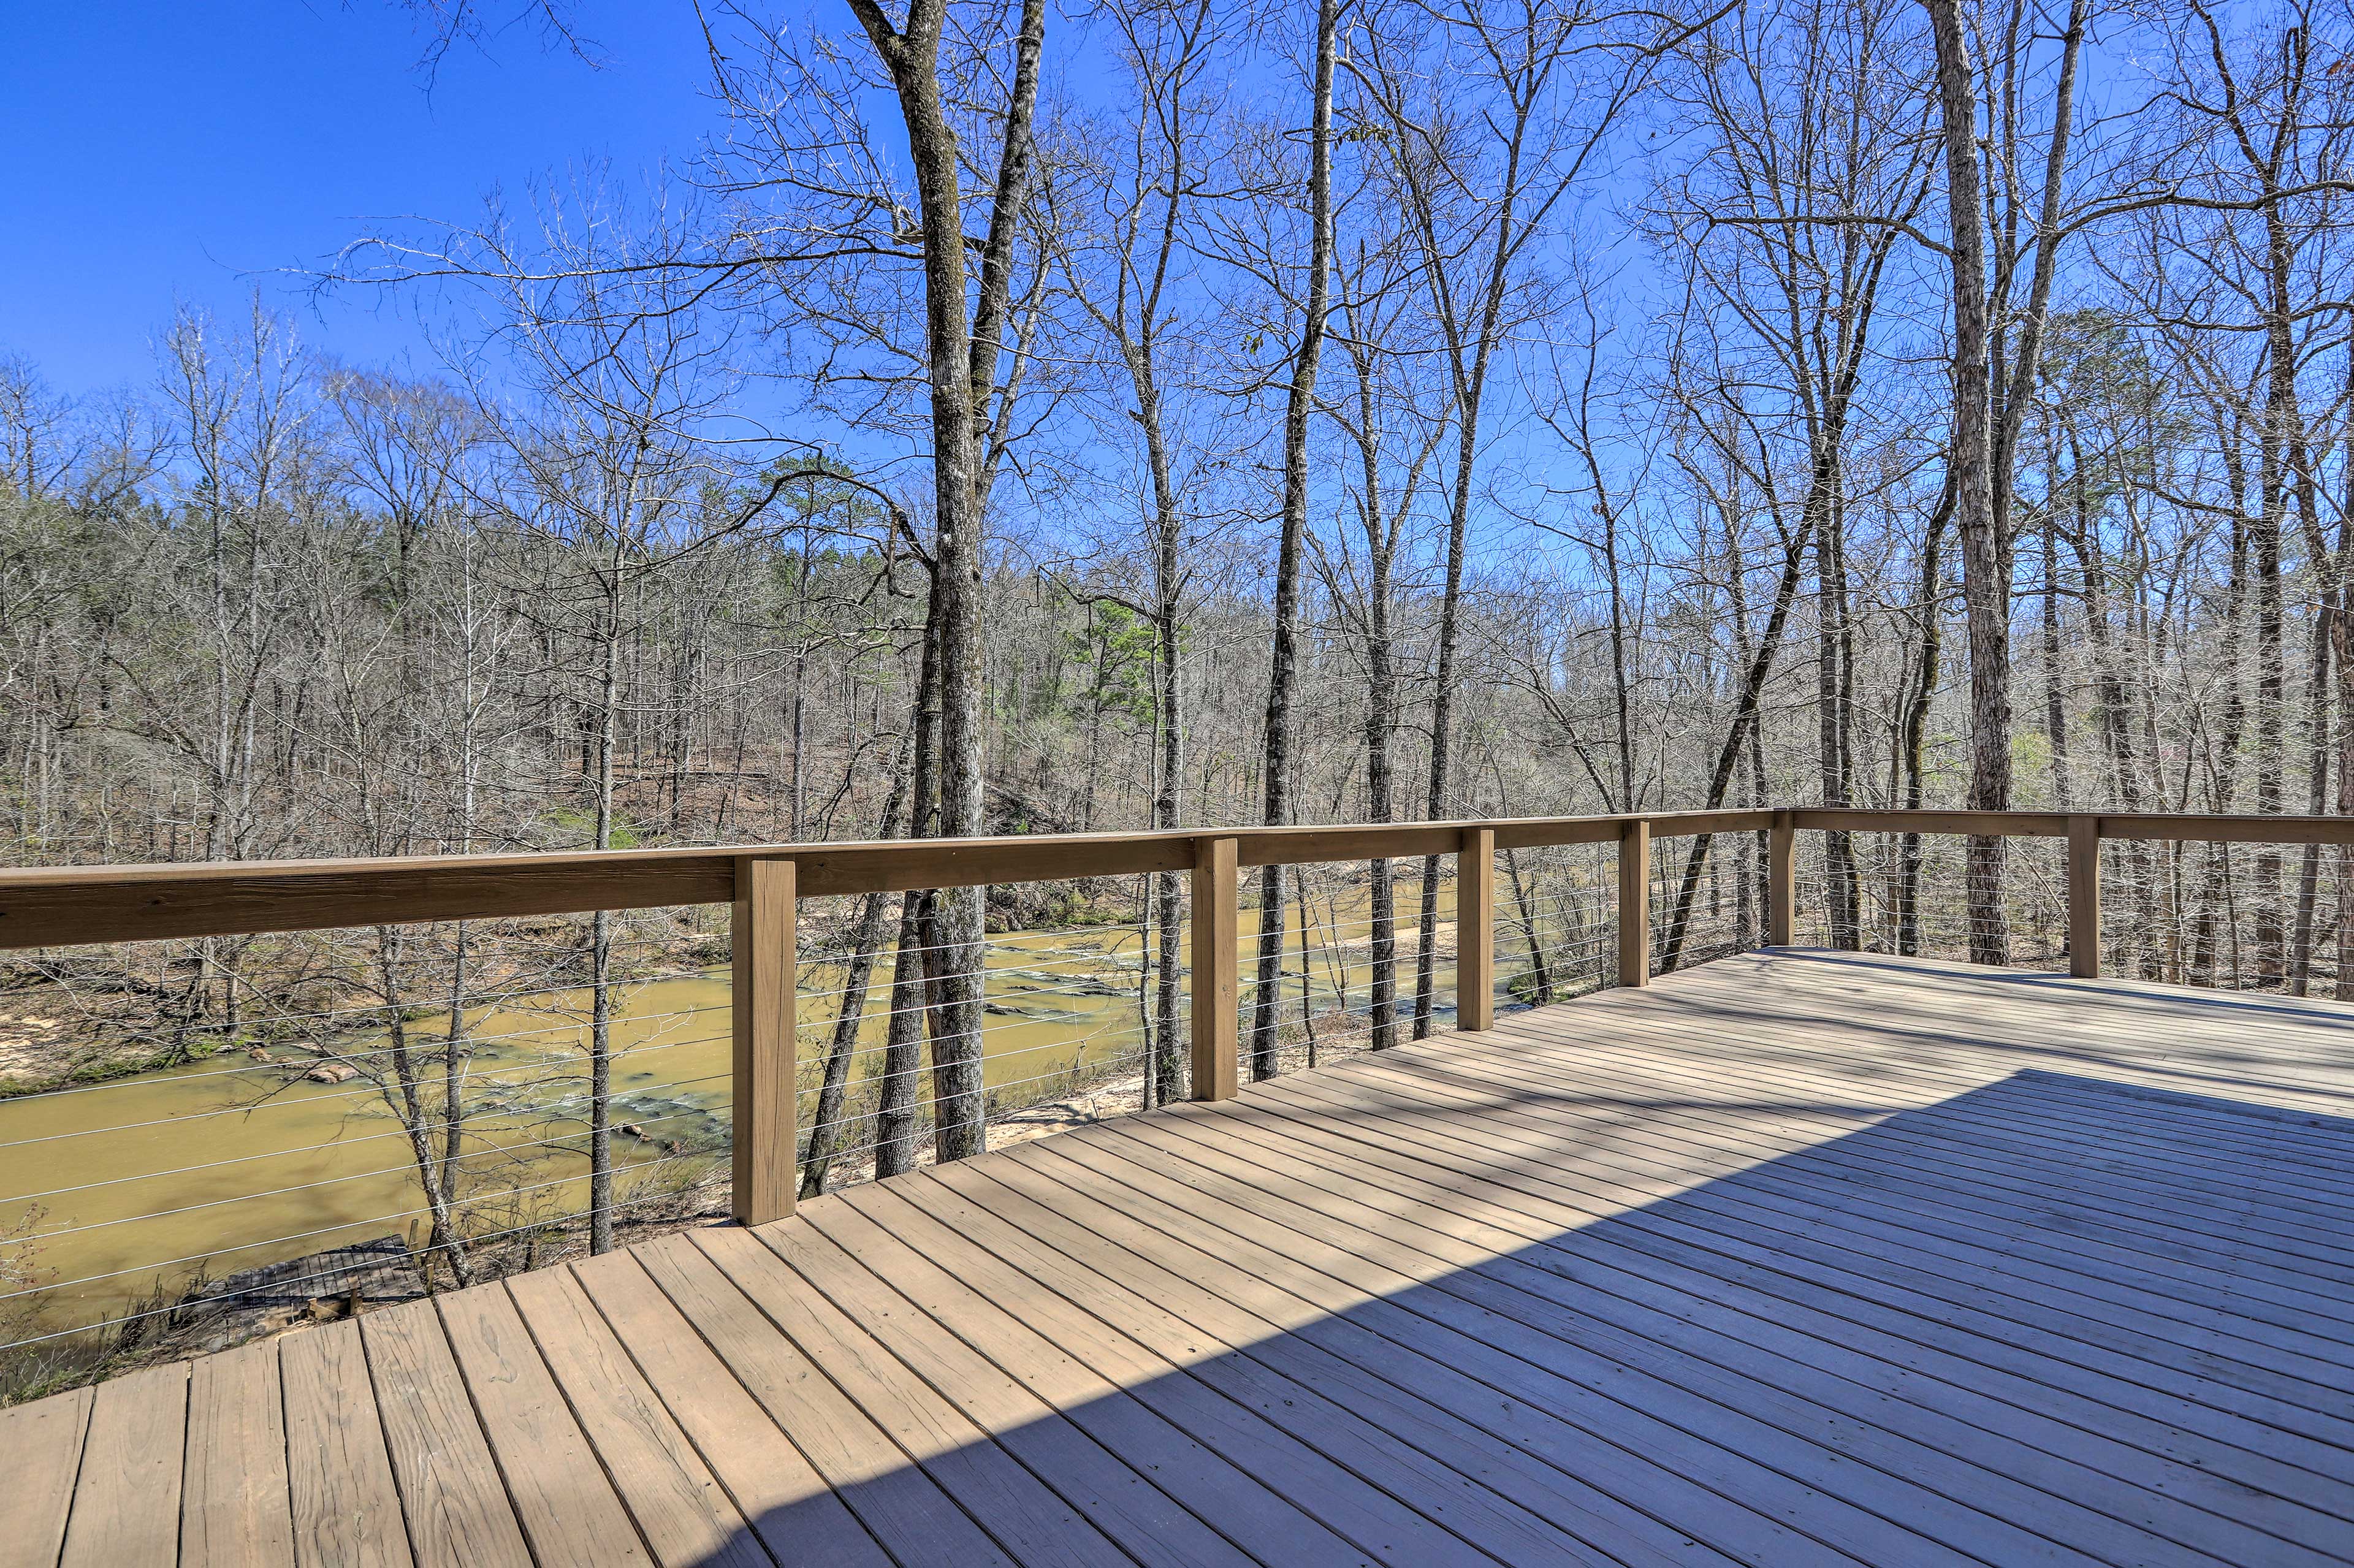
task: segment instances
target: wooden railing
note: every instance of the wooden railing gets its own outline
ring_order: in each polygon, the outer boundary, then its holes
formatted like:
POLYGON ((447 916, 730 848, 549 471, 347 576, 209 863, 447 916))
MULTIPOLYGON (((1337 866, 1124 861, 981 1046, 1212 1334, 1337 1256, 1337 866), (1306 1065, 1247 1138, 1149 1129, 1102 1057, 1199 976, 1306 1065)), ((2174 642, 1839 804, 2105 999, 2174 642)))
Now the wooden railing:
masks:
POLYGON ((1238 874, 1254 866, 1458 856, 1458 1028, 1490 1027, 1494 983, 1492 860, 1501 851, 1606 843, 1617 845, 1617 981, 1638 987, 1649 981, 1651 839, 1763 832, 1768 838, 1766 940, 1790 945, 1797 901, 1795 836, 1800 831, 1983 835, 2066 839, 2071 973, 2099 974, 2099 842, 2109 839, 2354 845, 2354 818, 1796 808, 1460 821, 396 859, 49 868, 0 872, 0 948, 15 949, 707 904, 733 905, 734 1210, 754 1224, 790 1213, 796 1183, 796 904, 808 897, 1187 871, 1193 890, 1192 1093, 1198 1099, 1225 1099, 1237 1092, 1238 874))

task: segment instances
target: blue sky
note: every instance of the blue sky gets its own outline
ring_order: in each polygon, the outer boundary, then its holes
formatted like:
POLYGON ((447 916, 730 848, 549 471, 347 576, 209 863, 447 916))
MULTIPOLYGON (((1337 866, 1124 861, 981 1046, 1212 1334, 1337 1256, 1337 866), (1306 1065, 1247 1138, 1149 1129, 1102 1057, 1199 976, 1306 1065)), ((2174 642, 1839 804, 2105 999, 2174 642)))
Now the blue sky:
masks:
POLYGON ((451 54, 432 81, 418 68, 426 36, 405 12, 383 0, 104 0, 66 6, 8 0, 0 60, 0 144, 10 149, 0 193, 0 351, 29 355, 60 391, 81 392, 149 378, 153 339, 179 301, 234 311, 258 281, 275 303, 296 312, 306 342, 349 358, 376 362, 420 348, 399 319, 359 301, 316 306, 296 281, 272 274, 321 262, 372 216, 470 217, 486 191, 591 156, 630 170, 689 152, 710 120, 699 35, 684 0, 646 0, 586 8, 602 64, 591 67, 525 29, 451 54))

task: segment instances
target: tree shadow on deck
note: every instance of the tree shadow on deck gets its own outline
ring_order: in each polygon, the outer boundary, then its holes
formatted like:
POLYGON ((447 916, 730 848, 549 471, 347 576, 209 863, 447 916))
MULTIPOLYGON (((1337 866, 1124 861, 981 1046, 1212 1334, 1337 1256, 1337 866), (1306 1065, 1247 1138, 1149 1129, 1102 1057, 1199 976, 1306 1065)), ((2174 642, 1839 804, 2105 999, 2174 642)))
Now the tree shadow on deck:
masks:
POLYGON ((1587 1093, 1557 1070, 1506 1083, 1494 1045, 1267 1085, 1235 1104, 1132 1119, 822 1201, 757 1238, 737 1232, 704 1253, 835 1392, 781 1411, 762 1375, 744 1379, 835 1484, 766 1509, 710 1561, 968 1562, 1559 1563, 2354 1563, 2354 1120, 2035 1070, 1914 1109, 1704 1095, 1681 1099, 1587 1093), (859 1468, 849 1454, 887 1426, 919 1456, 859 1468), (867 1334, 899 1359, 843 1355, 867 1334), (951 1402, 994 1431, 976 1441, 951 1402))

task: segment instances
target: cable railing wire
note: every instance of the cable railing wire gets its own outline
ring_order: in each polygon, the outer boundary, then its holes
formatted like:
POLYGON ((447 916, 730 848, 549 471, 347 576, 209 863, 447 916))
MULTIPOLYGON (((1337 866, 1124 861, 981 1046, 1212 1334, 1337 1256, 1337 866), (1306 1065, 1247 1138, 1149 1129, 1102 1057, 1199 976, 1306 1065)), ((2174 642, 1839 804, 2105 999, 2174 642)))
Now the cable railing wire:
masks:
MULTIPOLYGON (((1060 972, 1064 969, 1090 964, 1131 971, 1141 967, 1140 962, 1121 959, 1110 953, 1079 954, 1036 964, 1005 964, 938 976, 923 975, 926 983, 967 979, 1060 972)), ((798 994, 802 1001, 838 1000, 861 989, 846 984, 841 987, 801 991, 798 994)), ((887 976, 876 975, 869 979, 864 990, 887 989, 891 981, 887 976)), ((863 956, 879 959, 892 955, 893 949, 876 949, 863 956)), ((829 967, 848 960, 827 959, 829 967)))
MULTIPOLYGON (((446 997, 421 997, 413 1002, 398 1003, 374 1001, 306 1012, 285 1012, 269 1004, 267 992, 247 992, 247 1000, 259 1007, 261 1015, 254 1022, 274 1025, 344 1016, 383 1012, 388 1010, 420 1010, 430 1014, 447 1015, 449 1008, 446 997)), ((541 985, 504 991, 467 992, 461 1003, 461 1008, 495 1006, 516 998, 594 991, 597 981, 588 978, 571 978, 541 985)), ((705 965, 689 969, 607 977, 608 989, 620 990, 684 979, 716 979, 725 965, 705 965)))
MULTIPOLYGON (((212 1249, 161 1261, 152 1261, 102 1273, 0 1293, 0 1301, 59 1291, 111 1279, 207 1261, 229 1254, 252 1251, 432 1213, 431 1204, 359 1219, 343 1220, 309 1231, 212 1249)), ((638 1175, 657 1166, 695 1160, 716 1160, 726 1157, 722 1151, 659 1156, 650 1160, 630 1162, 616 1169, 616 1176, 638 1175)), ((496 1198, 502 1202, 511 1201, 517 1194, 588 1181, 590 1173, 585 1171, 501 1190, 496 1198)))
MULTIPOLYGON (((24 1239, 42 1244, 89 1232, 171 1218, 177 1215, 388 1176, 408 1176, 416 1171, 413 1163, 355 1172, 161 1210, 33 1233, 24 1239)), ((587 1135, 586 1129, 519 1143, 499 1143, 460 1152, 454 1159, 461 1161, 569 1143, 587 1135)), ((634 1118, 631 1125, 642 1127, 664 1121, 705 1117, 710 1112, 699 1107, 660 1116, 634 1118)), ((724 1074, 667 1086, 684 1087, 729 1076, 724 1074)), ((313 1145, 311 1152, 334 1144, 313 1145)))
MULTIPOLYGON (((678 1194, 673 1190, 635 1194, 604 1206, 590 1206, 553 1216, 459 1238, 460 1245, 469 1250, 507 1236, 578 1224, 601 1213, 616 1213, 628 1208, 675 1198, 678 1194)), ((165 1306, 104 1318, 92 1323, 0 1342, 0 1351, 16 1350, 31 1345, 103 1332, 127 1323, 161 1316, 167 1317, 186 1313, 193 1303, 184 1300, 165 1306)), ((347 1278, 351 1271, 347 1266, 272 1281, 272 1289, 281 1289, 292 1285, 347 1278)), ((620 1174, 632 1174, 651 1169, 656 1164, 703 1159, 706 1156, 686 1155, 628 1166, 620 1174)), ((198 1255, 180 1262, 203 1262, 217 1255, 198 1255)), ((226 1251, 249 1250, 251 1246, 269 1245, 272 1243, 259 1243, 226 1251)), ((381 1223, 372 1221, 352 1222, 355 1225, 381 1223)), ((420 1251, 425 1255, 440 1249, 429 1247, 420 1251)), ((567 1180, 587 1180, 584 1175, 567 1180)), ((133 1273, 142 1271, 136 1268, 123 1272, 133 1273)), ((340 1225, 327 1230, 345 1228, 340 1225)))
MULTIPOLYGON (((462 1129, 493 1122, 542 1121, 554 1118, 543 1114, 564 1103, 560 1101, 519 1108, 486 1107, 447 1119, 391 1128, 385 1130, 235 1156, 223 1160, 123 1176, 0 1199, 0 1203, 37 1202, 48 1198, 103 1188, 180 1176, 231 1165, 318 1152, 325 1149, 348 1150, 366 1143, 390 1139, 407 1139, 415 1134, 438 1135, 454 1127, 462 1129)), ((687 1080, 664 1080, 653 1087, 665 1091, 732 1075, 719 1075, 687 1080)), ((118 1130, 111 1128, 92 1131, 118 1130)))
MULTIPOLYGON (((984 1093, 1001 1096, 1004 1091, 1027 1085, 1066 1079, 1070 1070, 1066 1069, 1018 1079, 988 1085, 984 1093)), ((803 1130, 811 1134, 837 1127, 857 1125, 873 1119, 875 1113, 869 1109, 857 1114, 811 1125, 803 1130)), ((928 1096, 912 1102, 907 1108, 910 1113, 919 1113, 941 1103, 936 1096, 928 1096)))
MULTIPOLYGON (((406 1045, 387 1045, 362 1051, 345 1051, 289 1042, 255 1041, 253 1049, 266 1049, 272 1044, 305 1053, 302 1057, 282 1057, 193 1073, 170 1068, 175 1084, 199 1082, 215 1077, 253 1074, 258 1066, 293 1066, 306 1058, 315 1065, 349 1064, 407 1052, 425 1056, 449 1048, 452 1042, 444 1025, 418 1031, 419 1037, 406 1045)), ((459 1047, 469 1048, 540 1038, 591 1027, 590 1019, 586 1017, 495 1034, 461 1031, 454 1041, 459 1047)), ((39 1102, 120 1088, 135 1087, 147 1080, 142 1075, 96 1084, 80 1085, 0 1097, 0 1106, 39 1102)), ((647 1018, 672 1019, 729 1010, 730 1004, 722 1002, 693 1007, 666 1009, 659 1014, 631 1014, 632 1024, 647 1018)), ((436 1005, 433 1015, 446 1018, 448 1009, 436 1005)))
MULTIPOLYGON (((992 1063, 1042 1051, 1076 1051, 1103 1035, 1108 1024, 1072 1039, 1046 1042, 1013 1050, 988 1053, 983 1060, 992 1063)), ((896 1076, 931 1073, 932 1065, 921 1063, 896 1073, 869 1071, 859 1077, 852 1087, 887 1081, 896 1076)), ((861 1056, 888 1055, 890 1046, 867 1047, 845 1054, 844 1059, 854 1060, 861 1056)), ((797 1097, 806 1098, 822 1093, 822 1086, 805 1086, 796 1088, 797 1097)), ((1037 1027, 1035 1021, 1023 1020, 993 1028, 1037 1027)), ((977 1033, 991 1033, 992 1029, 984 1029, 977 1033)), ((823 1060, 830 1062, 835 1059, 830 1055, 823 1060)), ((1180 1019, 1186 1015, 1181 1008, 1180 1019)))
MULTIPOLYGON (((292 1107, 315 1107, 327 1102, 361 1099, 384 1093, 380 1085, 372 1082, 366 1087, 338 1094, 285 1097, 276 1092, 251 1104, 225 1106, 206 1111, 136 1122, 112 1124, 68 1132, 0 1141, 0 1150, 216 1118, 222 1116, 249 1115, 261 1110, 292 1107)), ((730 1040, 732 1035, 715 1035, 630 1047, 606 1053, 607 1062, 619 1061, 634 1054, 730 1040)), ((526 1070, 519 1066, 486 1070, 472 1080, 477 1083, 504 1084, 493 1073, 526 1070)), ((280 1087, 293 1088, 304 1080, 293 1079, 280 1087)))

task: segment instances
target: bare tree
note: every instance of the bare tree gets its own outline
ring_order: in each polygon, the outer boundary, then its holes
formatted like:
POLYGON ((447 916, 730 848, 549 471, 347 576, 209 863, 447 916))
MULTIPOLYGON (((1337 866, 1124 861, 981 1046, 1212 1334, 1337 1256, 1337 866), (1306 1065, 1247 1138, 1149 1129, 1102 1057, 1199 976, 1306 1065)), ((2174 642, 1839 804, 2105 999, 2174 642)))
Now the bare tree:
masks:
MULTIPOLYGON (((1128 89, 1119 119, 1085 120, 1068 128, 1080 132, 1049 186, 1053 230, 1070 295, 1093 324, 1112 367, 1105 411, 1119 407, 1141 448, 1148 592, 1137 593, 1089 582, 1081 595, 1119 603, 1148 620, 1155 630, 1157 765, 1152 825, 1173 830, 1183 817, 1186 726, 1182 634, 1209 539, 1208 469, 1225 462, 1188 409, 1187 383, 1201 379, 1188 342, 1170 342, 1178 299, 1198 287, 1193 260, 1209 170, 1204 124, 1222 113, 1211 72, 1221 42, 1217 14, 1206 0, 1180 8, 1116 4, 1100 15, 1115 35, 1128 89)), ((1177 873, 1161 873, 1155 879, 1158 986, 1149 1078, 1150 1097, 1164 1102, 1178 1096, 1181 888, 1177 873)), ((1103 429, 1107 447, 1123 448, 1128 430, 1103 429)))
MULTIPOLYGON (((1299 681, 1299 629, 1301 568, 1309 511, 1310 429, 1330 311, 1331 275, 1335 253, 1331 183, 1334 77, 1344 0, 1319 0, 1309 77, 1308 154, 1299 205, 1306 208, 1309 229, 1297 292, 1299 320, 1296 347, 1290 355, 1282 431, 1280 522, 1274 583, 1268 679, 1261 735, 1259 819, 1271 826, 1290 821, 1295 768, 1294 706, 1299 681)), ((1266 1079, 1278 1070, 1278 1023, 1287 906, 1282 867, 1269 864, 1260 874, 1257 946, 1249 1053, 1253 1077, 1266 1079)), ((1274 256, 1267 258, 1267 280, 1284 291, 1274 256)))
MULTIPOLYGON (((1396 196, 1421 253, 1422 273, 1444 341, 1444 360, 1453 382, 1457 439, 1449 486, 1450 508, 1432 690, 1426 818, 1451 814, 1454 722, 1464 570, 1491 375, 1507 334, 1529 315, 1532 248, 1546 235, 1617 120, 1647 82, 1663 51, 1685 31, 1661 16, 1590 13, 1578 0, 1466 0, 1458 5, 1410 4, 1372 18, 1347 66, 1368 99, 1366 113, 1386 140, 1396 196)), ((1424 861, 1417 954, 1414 1036, 1428 1034, 1433 1012, 1439 856, 1424 861)))

